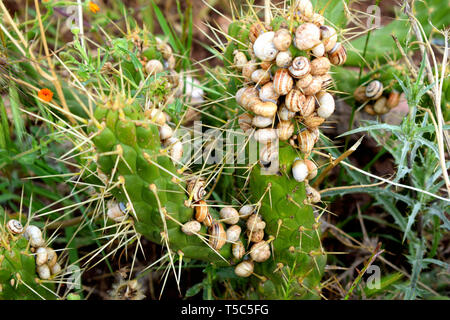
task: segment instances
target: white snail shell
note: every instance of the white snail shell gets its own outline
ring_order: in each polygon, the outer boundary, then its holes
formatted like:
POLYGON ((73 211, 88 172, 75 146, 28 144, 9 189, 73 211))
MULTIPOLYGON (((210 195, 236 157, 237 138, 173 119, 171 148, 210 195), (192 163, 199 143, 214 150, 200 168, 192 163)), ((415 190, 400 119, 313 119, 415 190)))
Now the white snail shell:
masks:
POLYGON ((271 253, 269 244, 266 244, 268 243, 264 241, 253 244, 250 250, 250 256, 254 262, 263 262, 270 258, 271 253))
POLYGON ((126 217, 126 206, 122 203, 118 203, 115 201, 111 200, 107 202, 107 209, 108 207, 107 214, 108 218, 109 218, 117 222, 123 221, 126 217))
POLYGON ((260 215, 258 214, 252 214, 247 221, 246 226, 247 226, 247 230, 250 231, 262 230, 265 228, 266 224, 262 219, 260 215))
POLYGON ((330 70, 331 64, 328 58, 324 57, 320 57, 315 59, 311 62, 311 75, 316 76, 321 76, 326 74, 330 70))
POLYGON ((320 29, 315 24, 311 23, 304 23, 298 27, 295 33, 295 46, 300 50, 307 50, 311 49, 315 46, 320 43, 320 29))
POLYGON ((268 101, 276 103, 279 97, 279 94, 275 92, 273 85, 273 82, 268 82, 262 86, 259 92, 259 98, 263 101, 268 101))
POLYGON ((309 22, 311 22, 315 24, 320 27, 321 26, 323 26, 325 22, 325 17, 318 13, 314 13, 312 17, 310 18, 309 22))
POLYGON ((313 48, 312 48, 311 52, 314 56, 319 57, 323 57, 325 54, 325 47, 323 43, 320 43, 313 48))
POLYGON ((7 229, 13 234, 15 235, 20 234, 24 231, 24 229, 22 225, 19 221, 15 219, 12 219, 8 221, 6 225, 7 229))
POLYGON ((277 161, 279 156, 278 149, 275 144, 270 141, 266 142, 268 143, 262 145, 260 151, 259 158, 260 156, 259 160, 262 165, 271 164, 273 160, 274 161, 277 161))
POLYGON ((173 135, 173 129, 167 124, 163 124, 163 125, 159 127, 159 135, 161 140, 165 140, 171 138, 173 135))
POLYGON ((42 233, 40 229, 36 226, 32 225, 28 225, 25 229, 24 236, 27 240, 30 240, 30 238, 42 238, 42 233))
POLYGON ((308 159, 304 159, 305 163, 308 169, 308 173, 307 178, 309 180, 313 179, 317 174, 318 172, 317 167, 314 162, 308 159))
POLYGON ((160 125, 162 125, 166 123, 166 118, 165 113, 161 110, 157 108, 151 108, 153 109, 148 109, 145 113, 150 120, 160 125))
POLYGON ((326 119, 332 115, 335 109, 335 102, 333 96, 329 93, 325 91, 320 91, 316 96, 317 100, 318 98, 318 103, 319 107, 317 111, 318 116, 326 119))
POLYGON ((293 61, 291 66, 288 69, 290 74, 295 78, 301 78, 308 74, 310 71, 310 63, 308 59, 306 57, 300 56, 301 57, 296 57, 293 61))
POLYGON ((253 126, 260 128, 265 128, 271 125, 273 121, 273 119, 257 115, 253 118, 252 122, 253 126))
POLYGON ((256 141, 263 143, 277 139, 278 137, 276 129, 269 128, 265 128, 263 129, 259 129, 254 133, 254 137, 256 141))
POLYGON ((258 243, 259 242, 263 240, 264 236, 264 229, 257 229, 257 230, 250 231, 252 230, 247 230, 246 233, 248 237, 250 242, 258 243))
POLYGON ((337 42, 337 34, 335 29, 329 26, 324 25, 320 27, 321 35, 321 40, 325 47, 325 51, 328 52, 332 50, 336 44, 337 42))
POLYGON ((252 73, 257 69, 257 65, 255 60, 251 59, 248 63, 243 66, 242 71, 242 75, 244 76, 245 80, 250 81, 251 79, 252 73))
POLYGON ((47 264, 50 268, 54 266, 56 264, 57 260, 57 255, 55 251, 51 248, 47 247, 48 248, 45 248, 47 252, 47 264))
POLYGON ((237 210, 231 207, 225 207, 220 210, 220 215, 223 220, 221 220, 225 223, 233 225, 239 222, 239 214, 237 210))
POLYGON ((232 242, 234 242, 238 241, 241 233, 241 227, 237 225, 233 225, 229 227, 226 232, 227 236, 227 241, 232 242))
POLYGON ((276 114, 278 108, 276 103, 268 101, 262 101, 258 98, 259 101, 252 105, 251 110, 256 114, 264 117, 271 118, 276 114))
POLYGON ((304 16, 309 19, 310 18, 313 16, 314 12, 313 6, 310 0, 297 0, 296 5, 295 3, 295 8, 300 11, 300 13, 304 16))
POLYGON ((383 85, 380 81, 376 80, 374 80, 370 82, 366 88, 365 93, 368 98, 374 100, 378 99, 382 94, 383 92, 383 85))
POLYGON ((278 69, 275 74, 273 80, 274 90, 280 95, 285 95, 292 89, 294 82, 287 69, 278 69))
POLYGON ((149 60, 146 64, 145 69, 147 73, 147 74, 152 75, 156 75, 156 74, 161 72, 164 70, 164 66, 163 65, 159 60, 153 59, 151 60, 149 60))
POLYGON ((42 247, 41 247, 36 250, 36 265, 38 265, 39 266, 44 264, 47 263, 47 259, 48 257, 46 248, 42 247))
POLYGON ((314 96, 306 96, 305 101, 301 107, 300 110, 300 114, 305 118, 309 117, 314 111, 315 109, 315 100, 314 96))
POLYGON ((48 280, 50 278, 51 274, 50 267, 45 264, 43 265, 37 266, 37 272, 40 278, 44 280, 48 280))
POLYGON ((253 205, 245 205, 239 210, 240 218, 243 219, 248 219, 250 216, 255 210, 255 206, 253 205))
POLYGON ((283 121, 287 121, 295 117, 296 112, 293 112, 288 109, 284 106, 280 109, 280 110, 278 114, 279 118, 283 121))
POLYGON ((50 269, 52 275, 59 274, 57 273, 61 272, 62 269, 60 264, 58 263, 54 263, 56 264, 52 267, 50 269))
POLYGON ((235 267, 235 274, 240 277, 248 277, 253 273, 254 267, 254 263, 251 261, 244 261, 240 263, 235 267))
POLYGON ((226 242, 227 240, 226 233, 221 223, 213 223, 209 229, 210 237, 210 245, 216 250, 220 250, 226 242))
POLYGON ((273 42, 273 40, 275 36, 275 32, 269 31, 271 32, 266 32, 259 35, 255 41, 253 47, 254 52, 257 58, 258 57, 260 60, 265 61, 273 61, 275 58, 278 52, 273 42))
POLYGON ((315 189, 312 187, 308 185, 307 184, 305 189, 306 191, 306 195, 311 203, 317 203, 321 201, 321 196, 319 192, 315 189))
POLYGON ((306 100, 306 98, 300 90, 294 88, 287 94, 285 100, 285 104, 286 108, 292 112, 297 112, 301 110, 306 100))
POLYGON ((313 76, 311 83, 305 88, 302 89, 303 93, 308 96, 311 96, 317 94, 322 88, 322 81, 321 77, 317 77, 313 76))
POLYGON ((277 54, 276 59, 276 65, 281 68, 285 68, 289 67, 292 61, 292 55, 290 51, 281 51, 277 54))
POLYGON ((242 70, 243 66, 247 64, 248 62, 248 60, 245 54, 242 52, 235 50, 234 55, 234 65, 238 70, 242 70))
POLYGON ((245 252, 245 248, 242 242, 240 241, 237 242, 232 244, 232 252, 233 256, 237 259, 241 259, 244 256, 245 252))
POLYGON ((336 43, 332 50, 329 51, 328 55, 330 62, 334 65, 340 65, 344 64, 347 58, 347 55, 345 47, 340 43, 336 43))
POLYGON ((386 104, 387 104, 387 98, 382 96, 375 102, 373 106, 373 110, 378 114, 384 114, 390 111, 389 110, 389 109, 386 104))
POLYGON ((172 137, 166 140, 165 141, 164 146, 166 147, 170 147, 170 157, 174 163, 178 163, 182 158, 183 154, 183 145, 179 139, 174 137, 172 137))
POLYGON ((288 50, 292 42, 292 37, 291 33, 286 29, 282 28, 275 32, 273 40, 273 43, 276 49, 280 51, 284 51, 288 50))
POLYGON ((300 78, 296 81, 296 87, 302 91, 310 85, 313 79, 312 75, 310 74, 308 74, 300 78))
POLYGON ((182 232, 189 236, 199 232, 201 228, 201 223, 195 220, 194 220, 192 221, 186 222, 182 227, 182 232))
POLYGON ((259 85, 263 85, 270 81, 270 73, 268 70, 258 69, 254 71, 251 76, 252 81, 259 85))
POLYGON ((289 139, 293 134, 295 129, 294 124, 290 121, 280 121, 277 126, 278 134, 279 138, 281 141, 285 141, 289 139))
POLYGON ((292 166, 292 173, 295 180, 299 182, 303 182, 306 178, 308 175, 308 168, 306 164, 303 160, 295 160, 292 166))

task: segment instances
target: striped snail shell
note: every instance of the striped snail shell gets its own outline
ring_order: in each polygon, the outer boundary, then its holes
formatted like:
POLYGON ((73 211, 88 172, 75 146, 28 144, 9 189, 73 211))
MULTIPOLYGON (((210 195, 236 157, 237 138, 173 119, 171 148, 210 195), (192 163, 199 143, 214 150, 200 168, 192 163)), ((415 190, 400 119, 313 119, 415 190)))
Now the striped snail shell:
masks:
POLYGON ((277 131, 276 129, 269 128, 265 128, 263 129, 259 129, 254 133, 254 137, 256 141, 263 143, 268 143, 266 142, 270 141, 274 140, 278 138, 277 131))
POLYGON ((286 108, 290 110, 292 112, 297 112, 301 110, 306 100, 306 99, 302 92, 298 89, 293 88, 288 94, 287 93, 285 100, 285 104, 286 108))
POLYGON ((220 210, 220 215, 223 220, 222 220, 224 223, 233 225, 239 222, 239 214, 237 210, 231 207, 225 207, 220 210))
POLYGON ((311 75, 316 76, 321 76, 327 74, 330 69, 331 65, 329 59, 325 57, 321 57, 314 59, 311 63, 311 75))
POLYGON ((36 270, 40 278, 44 280, 48 280, 50 278, 51 274, 50 267, 45 264, 41 265, 36 267, 38 268, 36 270))
POLYGON ((269 82, 270 80, 270 73, 268 70, 258 69, 254 71, 251 76, 252 81, 259 85, 263 85, 269 82))
POLYGON ((276 59, 276 65, 281 68, 288 68, 290 65, 292 61, 292 55, 290 51, 281 51, 277 54, 276 59))
POLYGON ((258 90, 254 87, 244 87, 240 89, 239 89, 236 94, 236 102, 241 106, 247 109, 249 109, 249 105, 248 105, 251 98, 258 97, 259 95, 258 90))
POLYGON ((247 113, 243 113, 245 114, 240 115, 238 119, 238 123, 241 130, 243 130, 246 135, 247 135, 251 132, 248 131, 252 130, 252 121, 253 117, 249 114, 247 113))
POLYGON ((333 96, 329 93, 325 91, 320 91, 316 96, 318 103, 319 107, 317 111, 318 116, 326 119, 332 115, 335 109, 335 102, 333 96))
POLYGON ((323 43, 319 43, 314 47, 312 48, 311 52, 313 56, 318 57, 323 57, 325 54, 325 47, 323 43))
POLYGON ((204 221, 209 214, 209 211, 208 206, 204 200, 200 200, 195 206, 195 219, 200 223, 204 221))
POLYGON ((307 199, 312 203, 317 203, 321 201, 321 196, 319 192, 315 189, 307 184, 305 188, 307 199))
POLYGON ((381 97, 374 103, 373 108, 373 110, 378 114, 384 114, 388 112, 389 112, 390 109, 386 106, 387 100, 387 98, 385 97, 381 97))
POLYGON ((244 206, 240 208, 239 212, 241 220, 242 219, 248 219, 250 216, 255 210, 255 206, 253 205, 244 205, 244 206))
POLYGON ((300 78, 296 81, 296 87, 302 91, 310 85, 313 79, 312 75, 310 74, 308 74, 300 78))
POLYGON ((326 74, 318 77, 321 79, 322 83, 322 88, 325 89, 329 88, 333 83, 333 79, 329 73, 326 74))
POLYGON ((301 56, 300 57, 296 57, 293 61, 291 66, 288 69, 290 74, 295 78, 299 78, 303 77, 310 72, 311 68, 310 67, 310 63, 308 59, 308 58, 301 56))
POLYGON ((386 105, 389 109, 393 109, 393 108, 397 107, 400 101, 400 93, 395 91, 392 91, 389 95, 387 100, 386 105))
POLYGON ((42 247, 41 247, 36 250, 36 265, 40 266, 41 265, 45 264, 47 261, 47 257, 48 257, 46 248, 42 247))
POLYGON ((277 126, 278 134, 280 140, 285 141, 289 139, 293 134, 295 129, 294 124, 290 121, 280 121, 277 126))
POLYGON ((275 74, 273 79, 274 91, 280 95, 285 95, 292 89, 294 82, 287 69, 278 69, 275 74))
POLYGON ((265 32, 266 31, 266 27, 262 24, 264 23, 258 21, 258 22, 253 23, 250 27, 249 31, 249 38, 252 43, 254 43, 259 36, 261 34, 265 32))
POLYGON ((159 60, 153 59, 147 62, 145 66, 145 71, 150 75, 155 75, 163 71, 164 70, 164 66, 163 65, 159 60))
POLYGON ((305 154, 310 154, 314 146, 315 142, 315 138, 311 131, 307 129, 301 131, 298 135, 298 142, 301 152, 305 154))
POLYGON ((190 221, 189 221, 182 225, 182 232, 189 236, 193 235, 201 230, 201 226, 200 222, 194 220, 190 221))
POLYGON ((311 23, 305 23, 296 28, 294 43, 296 47, 300 50, 307 50, 311 49, 315 46, 320 43, 320 29, 315 24, 311 23))
POLYGON ((308 174, 308 168, 304 160, 302 160, 298 159, 297 161, 296 159, 292 165, 292 174, 294 178, 297 182, 302 182, 307 178, 308 174))
POLYGON ((242 67, 242 74, 244 77, 246 81, 251 81, 251 78, 252 74, 257 68, 256 60, 252 59, 242 67))
POLYGON ((15 219, 12 219, 8 221, 6 225, 7 229, 13 234, 15 235, 20 234, 24 231, 24 229, 22 225, 19 221, 15 219))
POLYGON ((254 262, 263 262, 270 258, 271 253, 270 248, 270 247, 268 243, 264 241, 253 244, 250 250, 250 256, 254 262))
POLYGON ((234 54, 234 67, 238 69, 238 70, 242 70, 242 69, 248 62, 248 60, 245 54, 244 53, 237 50, 235 50, 233 54, 234 54))
POLYGON ((273 85, 273 82, 269 82, 265 84, 264 84, 259 91, 259 98, 263 101, 268 101, 276 103, 279 97, 279 94, 275 92, 273 85))
POLYGON ((264 229, 259 229, 251 231, 252 230, 247 229, 246 232, 246 234, 250 242, 258 243, 264 239, 264 229))
POLYGON ((50 268, 54 266, 56 264, 57 260, 57 255, 55 251, 51 248, 47 247, 46 249, 45 247, 47 254, 47 259, 46 263, 50 268))
POLYGON ((265 117, 269 118, 273 118, 277 111, 277 104, 273 102, 267 101, 262 101, 258 99, 259 101, 252 106, 251 109, 255 114, 265 117))
POLYGON ((347 55, 345 47, 340 43, 336 43, 332 50, 329 51, 328 56, 328 57, 330 61, 333 65, 340 65, 344 64, 347 58, 347 55))
POLYGON ((173 129, 167 124, 163 124, 163 125, 159 127, 159 135, 161 140, 165 140, 171 138, 173 135, 173 129))
POLYGON ((227 237, 227 241, 230 242, 237 242, 239 239, 241 232, 241 227, 237 225, 231 225, 226 231, 227 237))
POLYGON ((321 40, 325 47, 325 51, 328 52, 332 50, 336 44, 337 42, 337 33, 335 29, 329 26, 325 25, 324 25, 320 27, 321 35, 321 40))
POLYGON ((317 112, 314 112, 314 113, 307 117, 305 117, 303 121, 304 125, 308 127, 309 128, 315 128, 320 126, 325 120, 325 118, 318 116, 317 112))
POLYGON ((273 61, 278 53, 278 51, 275 46, 273 42, 275 34, 275 32, 271 31, 270 32, 266 32, 259 35, 255 41, 253 45, 253 50, 257 58, 258 58, 262 61, 273 61))
POLYGON ((293 118, 294 118, 296 113, 291 111, 284 106, 282 106, 282 107, 278 113, 278 115, 281 121, 287 121, 293 118))
POLYGON ((237 276, 242 277, 249 277, 253 272, 254 268, 254 264, 251 260, 249 261, 244 261, 240 263, 235 267, 234 271, 237 276))
POLYGON ((209 212, 208 213, 203 221, 203 224, 207 227, 211 227, 214 221, 213 218, 209 212))
POLYGON ((308 96, 312 96, 318 93, 322 88, 322 81, 321 77, 315 77, 313 76, 311 83, 305 88, 303 89, 303 93, 308 96))
POLYGON ((300 11, 301 15, 308 19, 312 18, 314 13, 314 9, 312 4, 310 0, 298 0, 296 3, 295 10, 296 10, 300 11))
POLYGON ((245 252, 245 248, 241 240, 237 242, 232 244, 232 253, 235 258, 239 260, 244 256, 245 252))
POLYGON ((209 244, 210 242, 211 247, 215 249, 216 250, 220 250, 226 242, 227 241, 226 234, 226 233, 221 223, 216 222, 214 223, 213 223, 209 229, 210 237, 209 244))
POLYGON ((315 104, 316 104, 314 96, 306 96, 305 102, 300 110, 300 115, 305 118, 309 117, 315 110, 315 104))
POLYGON ((305 163, 308 169, 308 172, 307 179, 310 180, 317 176, 318 171, 317 168, 317 167, 314 162, 308 159, 304 159, 305 163))
POLYGON ((204 189, 205 183, 204 179, 194 177, 194 178, 188 180, 187 183, 187 191, 194 201, 198 201, 202 199, 205 195, 206 194, 206 190, 204 189))
POLYGON ((377 80, 374 80, 370 82, 366 88, 365 93, 367 98, 374 100, 378 99, 382 94, 383 92, 383 85, 381 82, 377 80))
POLYGON ((247 226, 247 230, 251 231, 262 230, 266 227, 266 223, 264 222, 259 214, 252 214, 247 221, 246 226, 247 226))
POLYGON ((273 118, 269 118, 257 115, 253 118, 252 123, 252 125, 259 128, 265 128, 271 125, 273 121, 273 118))
POLYGON ((273 43, 276 49, 280 51, 284 51, 288 50, 292 42, 292 36, 288 29, 287 29, 282 28, 275 32, 273 40, 273 43))
POLYGON ((368 99, 365 92, 366 92, 366 87, 364 86, 360 86, 355 90, 353 95, 356 102, 362 103, 368 100, 368 99))

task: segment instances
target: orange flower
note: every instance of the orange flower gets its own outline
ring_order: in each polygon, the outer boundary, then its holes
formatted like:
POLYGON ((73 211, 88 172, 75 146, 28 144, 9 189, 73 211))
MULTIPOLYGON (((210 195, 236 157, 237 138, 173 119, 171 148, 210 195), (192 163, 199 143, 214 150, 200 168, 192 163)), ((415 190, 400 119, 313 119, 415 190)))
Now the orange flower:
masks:
POLYGON ((51 101, 53 96, 53 92, 49 89, 45 88, 39 91, 38 96, 39 98, 47 102, 49 102, 51 101))
POLYGON ((93 13, 97 13, 100 9, 98 5, 91 1, 89 3, 89 8, 93 13))

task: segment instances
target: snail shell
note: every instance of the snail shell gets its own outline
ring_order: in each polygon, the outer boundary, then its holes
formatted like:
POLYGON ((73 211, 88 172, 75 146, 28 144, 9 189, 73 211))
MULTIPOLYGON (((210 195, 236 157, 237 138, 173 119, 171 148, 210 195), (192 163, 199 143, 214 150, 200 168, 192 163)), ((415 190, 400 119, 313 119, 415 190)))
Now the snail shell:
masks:
POLYGON ((306 195, 307 197, 311 203, 317 203, 321 201, 321 196, 319 192, 315 189, 312 187, 308 185, 306 185, 305 192, 306 190, 306 195))
POLYGON ((260 67, 264 70, 268 70, 273 64, 272 62, 268 61, 264 61, 260 63, 260 67))
POLYGON ((262 219, 260 215, 258 214, 252 214, 247 221, 246 226, 247 226, 247 230, 250 231, 262 230, 265 228, 266 224, 262 219))
POLYGON ((60 273, 62 269, 60 264, 59 263, 55 263, 55 265, 50 268, 51 274, 54 275, 59 273, 59 271, 60 273))
POLYGON ((22 225, 19 221, 15 219, 12 219, 8 221, 6 225, 7 229, 13 234, 15 235, 20 234, 24 231, 24 229, 22 225))
POLYGON ((366 88, 365 93, 367 98, 374 100, 378 99, 382 95, 383 91, 383 85, 380 81, 376 80, 374 80, 370 82, 366 88))
POLYGON ((55 251, 51 248, 47 247, 46 249, 45 247, 47 254, 47 259, 46 263, 50 268, 54 266, 56 264, 57 260, 57 255, 55 251))
POLYGON ((44 265, 37 266, 37 272, 40 278, 44 280, 48 280, 50 278, 51 274, 49 266, 48 267, 45 263, 44 265))
POLYGON ((25 228, 24 235, 25 238, 30 241, 30 244, 34 247, 39 247, 43 245, 44 243, 41 230, 37 227, 33 225, 30 225, 25 228))
POLYGON ((333 79, 330 74, 327 73, 327 74, 317 77, 322 81, 322 89, 326 89, 332 85, 333 83, 333 79))
POLYGON ((36 265, 40 266, 41 265, 45 264, 47 261, 47 259, 48 257, 46 248, 42 247, 41 247, 36 250, 36 265))
POLYGON ((147 62, 145 66, 146 73, 152 76, 157 74, 163 71, 164 70, 164 66, 159 60, 153 59, 147 62))
POLYGON ((314 11, 313 6, 310 0, 298 0, 295 7, 305 18, 309 19, 313 17, 314 11))
POLYGON ((268 101, 276 103, 279 97, 279 94, 275 92, 273 85, 273 82, 268 82, 262 86, 259 92, 259 98, 263 101, 268 101))
POLYGON ((247 109, 249 109, 249 105, 250 99, 254 98, 259 96, 258 90, 254 87, 244 87, 240 89, 239 89, 236 94, 236 102, 241 106, 247 109))
POLYGON ((248 60, 245 54, 244 53, 237 50, 235 50, 234 53, 234 67, 241 71, 244 66, 248 63, 248 60))
POLYGON ((275 144, 271 143, 271 141, 268 141, 267 144, 263 144, 261 147, 259 156, 260 156, 259 160, 262 166, 270 165, 273 161, 277 161, 279 156, 278 149, 275 144))
POLYGON ((304 160, 295 160, 292 166, 292 172, 294 179, 298 182, 302 182, 307 178, 308 174, 308 168, 304 160))
POLYGON ((259 35, 255 41, 253 45, 253 50, 257 58, 258 58, 262 61, 273 61, 278 53, 278 51, 273 42, 275 36, 275 32, 271 31, 270 32, 266 32, 259 35))
POLYGON ((237 276, 242 277, 248 277, 253 273, 254 267, 254 263, 251 261, 243 261, 236 266, 234 271, 237 276))
POLYGON ((183 146, 182 142, 178 139, 174 137, 172 137, 164 141, 164 147, 166 148, 170 148, 170 154, 169 154, 171 159, 174 163, 178 163, 181 159, 183 155, 183 146))
POLYGON ((221 223, 215 223, 212 224, 209 230, 210 236, 210 241, 209 239, 210 244, 215 250, 219 251, 227 241, 226 234, 226 233, 221 223))
POLYGON ((231 207, 225 207, 220 210, 220 215, 223 220, 224 223, 233 225, 239 222, 239 214, 237 210, 231 207))
POLYGON ((278 69, 275 74, 273 79, 274 91, 280 95, 285 95, 292 89, 294 82, 287 69, 278 69))
POLYGON ((336 43, 332 50, 329 51, 328 56, 328 57, 330 61, 333 65, 340 65, 344 64, 347 58, 347 55, 345 47, 340 43, 336 43))
POLYGON ((162 125, 166 123, 166 117, 163 111, 157 108, 153 108, 151 109, 147 109, 145 112, 145 117, 146 115, 148 119, 154 122, 159 125, 162 125))
POLYGON ((173 135, 173 131, 171 127, 167 124, 163 124, 163 125, 159 127, 159 135, 161 140, 165 140, 171 138, 173 135))
POLYGON ((319 139, 320 133, 320 132, 318 128, 317 127, 315 128, 311 128, 307 129, 309 130, 312 137, 314 141, 315 144, 319 139))
POLYGON ((192 221, 186 222, 182 227, 182 232, 189 236, 194 235, 194 234, 199 232, 201 228, 201 226, 200 222, 194 220, 192 221))
POLYGON ((265 128, 271 125, 273 121, 273 118, 269 118, 257 115, 253 118, 252 122, 253 126, 260 128, 265 128))
POLYGON ((380 97, 375 103, 373 106, 373 110, 378 114, 384 114, 388 112, 389 112, 390 109, 386 106, 387 100, 387 98, 385 97, 380 97))
POLYGON ((300 115, 305 118, 309 117, 315 110, 315 100, 314 96, 306 96, 305 101, 305 102, 300 109, 300 115))
POLYGON ((187 183, 187 191, 194 201, 198 201, 202 199, 205 195, 206 194, 206 190, 204 188, 205 182, 203 179, 194 177, 194 178, 188 180, 187 183))
POLYGON ((297 28, 295 34, 295 38, 294 43, 296 47, 300 50, 307 50, 311 49, 315 46, 320 43, 320 35, 321 35, 319 27, 312 23, 304 23, 297 28))
POLYGON ((213 223, 213 219, 210 213, 208 211, 208 213, 203 221, 203 224, 207 227, 211 227, 213 223))
POLYGON ((269 101, 262 101, 258 99, 259 101, 252 106, 251 109, 255 114, 265 117, 269 118, 273 118, 277 111, 277 104, 269 101))
POLYGON ((276 59, 276 65, 281 68, 285 68, 289 67, 292 61, 292 55, 290 51, 281 51, 277 54, 276 59))
POLYGON ((310 74, 308 74, 303 77, 299 78, 296 82, 296 87, 302 91, 310 85, 313 79, 312 75, 310 74))
POLYGON ((301 131, 298 135, 298 143, 301 151, 305 154, 310 154, 314 146, 315 142, 315 138, 311 131, 307 129, 301 131))
POLYGON ((337 42, 337 34, 335 29, 329 26, 325 25, 324 25, 320 27, 321 35, 321 40, 325 47, 325 51, 328 52, 332 50, 333 49, 337 42))
POLYGON ((269 82, 270 80, 270 72, 266 70, 260 69, 258 69, 254 71, 251 76, 252 81, 260 85, 263 85, 269 82))
POLYGON ((265 32, 266 31, 266 27, 262 24, 264 23, 258 21, 258 22, 253 23, 250 27, 249 32, 250 30, 249 37, 251 42, 254 43, 259 36, 261 34, 265 32))
POLYGON ((314 59, 311 63, 311 75, 316 76, 321 76, 326 74, 330 69, 331 65, 329 59, 325 57, 321 57, 314 59))
POLYGON ((305 118, 304 117, 303 124, 309 128, 316 128, 320 126, 325 120, 325 118, 319 117, 315 111, 313 114, 305 118))
POLYGON ((285 104, 286 108, 292 112, 296 112, 300 111, 303 107, 304 103, 305 105, 306 98, 300 90, 294 88, 287 94, 285 100, 285 104))
POLYGON ((319 107, 317 111, 318 116, 326 119, 332 115, 335 109, 335 102, 333 96, 329 93, 325 91, 320 91, 316 96, 318 103, 319 107))
POLYGON ((305 57, 301 56, 300 57, 296 57, 293 61, 291 66, 288 69, 290 74, 295 78, 301 78, 303 77, 311 71, 309 60, 305 57))
POLYGON ((312 47, 311 53, 316 57, 323 57, 325 54, 325 47, 323 43, 320 43, 313 48, 312 47))
POLYGON ((305 159, 304 161, 308 169, 308 172, 307 179, 310 180, 317 176, 318 171, 317 167, 314 162, 308 159, 305 159))
POLYGON ((269 141, 270 141, 274 140, 278 138, 277 131, 276 129, 269 128, 266 128, 262 129, 257 129, 254 135, 255 140, 262 143, 266 143, 269 141))
POLYGON ((201 199, 195 207, 195 219, 200 223, 204 221, 209 214, 209 210, 207 205, 205 201, 201 199))
POLYGON ((318 93, 322 88, 322 81, 321 77, 313 77, 311 82, 307 87, 302 90, 304 94, 308 96, 312 96, 318 93))
POLYGON ((245 114, 240 115, 238 119, 238 123, 241 130, 243 130, 246 135, 248 135, 250 130, 252 130, 252 121, 253 117, 249 114, 247 113, 243 113, 245 114))
POLYGON ((239 260, 240 259, 244 256, 245 252, 245 248, 241 240, 237 242, 232 244, 232 253, 235 258, 239 260))
POLYGON ((373 108, 373 105, 372 104, 368 104, 364 107, 364 111, 370 115, 374 116, 377 115, 373 108))
POLYGON ((114 221, 118 222, 123 221, 126 217, 126 206, 122 203, 117 203, 116 201, 110 200, 107 204, 107 209, 108 207, 107 214, 108 218, 109 218, 114 221))
POLYGON ((400 93, 396 92, 397 91, 392 91, 389 95, 387 100, 386 105, 389 109, 393 109, 393 108, 397 107, 400 101, 400 93))
POLYGON ((244 219, 248 219, 250 216, 255 210, 255 206, 253 205, 245 205, 239 210, 240 218, 244 219))
POLYGON ((280 121, 277 126, 278 134, 280 140, 285 141, 289 139, 293 134, 294 132, 294 124, 290 121, 280 121))
POLYGON ((368 100, 368 99, 365 93, 366 91, 366 87, 364 86, 360 86, 355 90, 353 95, 355 100, 356 101, 362 103, 368 100))
POLYGON ((237 242, 239 239, 241 232, 241 227, 237 225, 233 225, 229 227, 226 232, 227 237, 227 241, 232 242, 237 242))
POLYGON ((257 70, 257 65, 255 60, 253 59, 251 59, 248 63, 243 66, 242 70, 242 74, 244 77, 246 81, 251 81, 251 77, 253 72, 256 70, 257 70))
POLYGON ((325 17, 318 13, 314 13, 312 17, 310 18, 309 22, 313 23, 319 27, 323 26, 325 22, 325 17))
POLYGON ((275 32, 273 40, 273 43, 276 49, 280 51, 284 51, 288 50, 292 42, 292 38, 291 33, 286 29, 282 28, 275 32))
POLYGON ((284 106, 280 109, 278 115, 281 121, 287 121, 293 118, 294 118, 296 113, 291 111, 284 106))
POLYGON ((270 258, 271 253, 269 244, 266 244, 268 243, 264 241, 253 244, 250 250, 250 256, 254 262, 263 262, 270 258))
POLYGON ((252 242, 256 243, 262 241, 264 237, 264 229, 257 229, 259 230, 254 230, 252 231, 248 230, 246 231, 247 237, 248 237, 250 242, 252 242))

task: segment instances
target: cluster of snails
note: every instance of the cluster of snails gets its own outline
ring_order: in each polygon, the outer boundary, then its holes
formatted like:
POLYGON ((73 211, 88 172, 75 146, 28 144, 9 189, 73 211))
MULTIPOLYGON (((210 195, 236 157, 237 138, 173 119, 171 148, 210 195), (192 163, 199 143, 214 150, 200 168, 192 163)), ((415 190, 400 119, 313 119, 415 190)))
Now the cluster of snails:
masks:
POLYGON ((51 248, 46 246, 41 231, 36 225, 28 225, 25 229, 18 220, 12 219, 7 222, 6 227, 12 234, 17 236, 22 235, 28 240, 31 247, 31 252, 35 253, 36 271, 41 279, 46 280, 61 271, 61 267, 57 260, 58 257, 56 252, 51 248))
POLYGON ((373 80, 366 86, 361 86, 356 89, 354 93, 354 98, 357 102, 366 104, 364 109, 368 114, 373 115, 382 115, 387 113, 398 105, 400 100, 400 93, 396 91, 393 91, 386 95, 383 95, 384 89, 383 84, 377 80, 373 80))

